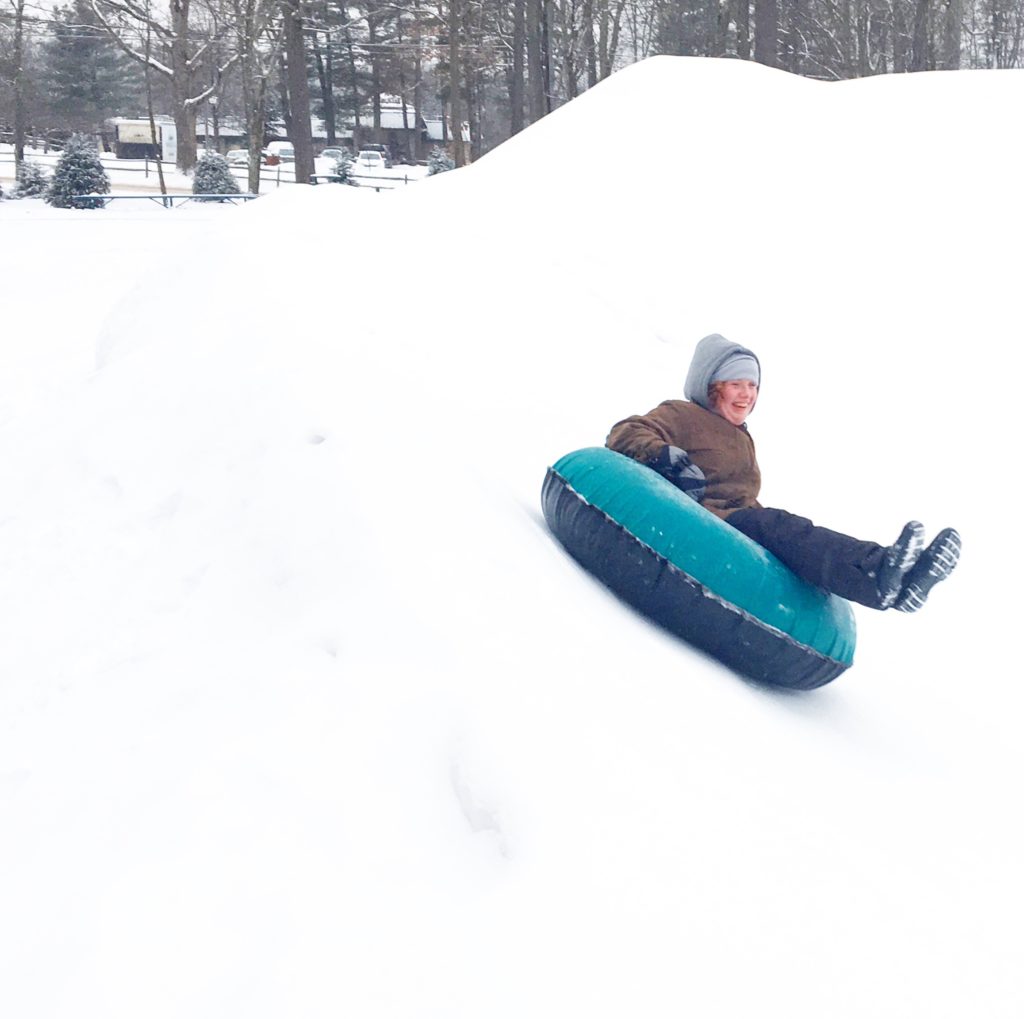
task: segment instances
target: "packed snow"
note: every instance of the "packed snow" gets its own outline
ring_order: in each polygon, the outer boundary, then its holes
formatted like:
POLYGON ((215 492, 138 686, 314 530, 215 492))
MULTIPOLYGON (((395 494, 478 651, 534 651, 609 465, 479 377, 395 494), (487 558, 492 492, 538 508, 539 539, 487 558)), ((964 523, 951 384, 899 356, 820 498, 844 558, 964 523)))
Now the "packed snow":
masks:
POLYGON ((470 166, 385 195, 346 187, 283 188, 245 206, 59 211, 35 201, 1 203, 0 541, 0 1014, 15 1017, 478 1017, 567 1016, 1014 1017, 1023 1014, 1019 719, 1024 705, 1015 659, 1020 553, 1009 518, 1020 367, 1020 72, 935 73, 825 85, 741 62, 659 58, 626 69, 470 166), (800 695, 752 685, 644 621, 577 568, 547 532, 538 505, 545 468, 568 450, 601 443, 614 421, 679 395, 694 342, 714 330, 754 348, 763 363, 762 397, 750 422, 765 479, 762 501, 886 543, 910 517, 963 532, 962 565, 918 616, 860 611, 857 663, 832 685, 800 695), (652 154, 643 167, 620 162, 612 140, 625 124, 652 154))

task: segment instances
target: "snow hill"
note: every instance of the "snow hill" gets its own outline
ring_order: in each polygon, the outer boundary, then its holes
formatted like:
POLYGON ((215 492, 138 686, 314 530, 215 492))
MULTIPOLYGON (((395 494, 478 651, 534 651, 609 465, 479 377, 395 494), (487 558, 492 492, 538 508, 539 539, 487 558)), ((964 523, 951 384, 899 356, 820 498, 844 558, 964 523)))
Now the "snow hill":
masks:
POLYGON ((386 195, 330 186, 281 192, 197 223, 157 209, 122 234, 147 231, 138 265, 122 249, 82 299, 81 329, 53 335, 32 299, 88 231, 112 230, 114 209, 47 220, 49 265, 6 258, 5 348, 25 350, 25 393, 2 390, 0 552, 0 1013, 14 1017, 626 1017, 1018 1017, 1023 1013, 1020 685, 1014 650, 1020 553, 1010 527, 1020 328, 1020 72, 925 74, 824 85, 745 63, 660 58, 626 69, 471 166, 386 195), (918 617, 860 611, 856 666, 825 689, 799 696, 753 686, 647 624, 578 570, 545 531, 537 498, 546 466, 568 450, 602 442, 612 422, 679 394, 693 343, 715 330, 753 347, 765 365, 761 399, 751 422, 765 479, 763 500, 874 539, 889 541, 908 517, 963 531, 963 565, 918 617), (657 157, 633 159, 623 132, 657 157))

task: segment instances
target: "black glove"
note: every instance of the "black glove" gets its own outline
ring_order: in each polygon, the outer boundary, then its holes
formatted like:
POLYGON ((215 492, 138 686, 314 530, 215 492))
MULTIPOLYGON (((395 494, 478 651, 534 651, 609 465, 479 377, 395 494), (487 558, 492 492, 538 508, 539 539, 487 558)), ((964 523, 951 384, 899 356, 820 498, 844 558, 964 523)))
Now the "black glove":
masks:
POLYGON ((661 447, 657 455, 649 462, 650 466, 682 491, 699 503, 704 499, 707 479, 701 469, 692 462, 686 451, 674 446, 665 445, 661 447))

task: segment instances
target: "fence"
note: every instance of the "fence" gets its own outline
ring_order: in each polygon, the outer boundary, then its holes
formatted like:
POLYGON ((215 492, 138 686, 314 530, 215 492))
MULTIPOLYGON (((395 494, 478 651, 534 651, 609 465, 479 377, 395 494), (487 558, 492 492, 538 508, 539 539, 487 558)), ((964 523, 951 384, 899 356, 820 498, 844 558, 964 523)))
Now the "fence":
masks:
MULTIPOLYGON (((105 169, 115 169, 119 172, 132 173, 142 173, 146 176, 158 177, 157 160, 101 160, 105 169), (141 163, 146 165, 141 166, 121 165, 125 163, 141 163)), ((25 159, 41 164, 48 168, 55 166, 60 157, 60 150, 55 149, 51 152, 42 154, 36 153, 27 154, 25 159)), ((0 164, 14 165, 15 161, 13 154, 0 153, 0 164)), ((165 172, 170 173, 176 171, 173 163, 164 162, 165 172)))
POLYGON ((237 204, 257 199, 260 195, 248 193, 201 194, 154 194, 119 195, 115 194, 100 195, 91 194, 72 196, 72 202, 76 208, 86 209, 99 207, 106 208, 113 202, 137 201, 158 203, 165 208, 172 208, 189 203, 199 204, 212 202, 224 204, 237 204))
MULTIPOLYGON (((109 158, 103 161, 104 170, 115 170, 119 173, 143 173, 143 179, 158 179, 157 161, 152 159, 132 160, 120 160, 109 158), (143 165, 126 165, 134 163, 143 165)), ((400 176, 376 176, 349 174, 363 186, 371 187, 378 191, 391 189, 414 182, 419 177, 411 177, 407 174, 400 176), (363 184, 362 181, 375 182, 363 184)), ((278 187, 295 183, 293 170, 288 169, 294 164, 279 164, 275 166, 260 166, 260 185, 268 184, 278 187), (287 172, 282 176, 282 169, 287 172)), ((12 154, 0 153, 0 165, 7 164, 13 167, 15 161, 12 154)), ((44 165, 51 169, 59 157, 59 152, 46 155, 44 165)), ((248 171, 243 167, 241 174, 232 167, 232 174, 241 182, 248 182, 248 171)), ((314 174, 311 183, 336 179, 334 175, 314 174)), ((177 172, 174 163, 163 162, 164 172, 169 175, 177 172)), ((42 162, 37 154, 26 157, 36 162, 42 162)))

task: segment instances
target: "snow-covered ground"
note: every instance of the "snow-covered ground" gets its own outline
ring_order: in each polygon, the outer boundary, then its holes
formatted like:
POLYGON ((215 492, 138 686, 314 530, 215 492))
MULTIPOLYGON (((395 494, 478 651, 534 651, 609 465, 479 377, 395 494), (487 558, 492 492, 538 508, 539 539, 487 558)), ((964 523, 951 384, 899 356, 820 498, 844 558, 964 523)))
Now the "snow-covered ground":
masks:
POLYGON ((357 188, 284 188, 244 207, 60 212, 34 202, 0 203, 0 465, 0 1014, 29 1017, 477 1017, 568 1016, 1019 1017, 1023 1012, 1020 684, 1014 649, 1021 556, 1011 523, 1020 346, 1020 72, 925 74, 824 85, 743 63, 661 58, 627 69, 471 166, 384 197, 357 188), (577 569, 545 531, 537 500, 545 467, 571 448, 601 443, 612 422, 680 393, 692 344, 713 329, 754 347, 765 366, 761 398, 751 423, 766 481, 762 500, 885 541, 911 516, 964 533, 963 564, 919 616, 859 611, 858 664, 829 687, 802 696, 752 686, 644 622, 577 569), (629 124, 638 138, 656 138, 672 173, 622 174, 609 159, 608 125, 629 124), (664 131, 665 97, 683 119, 664 131))

